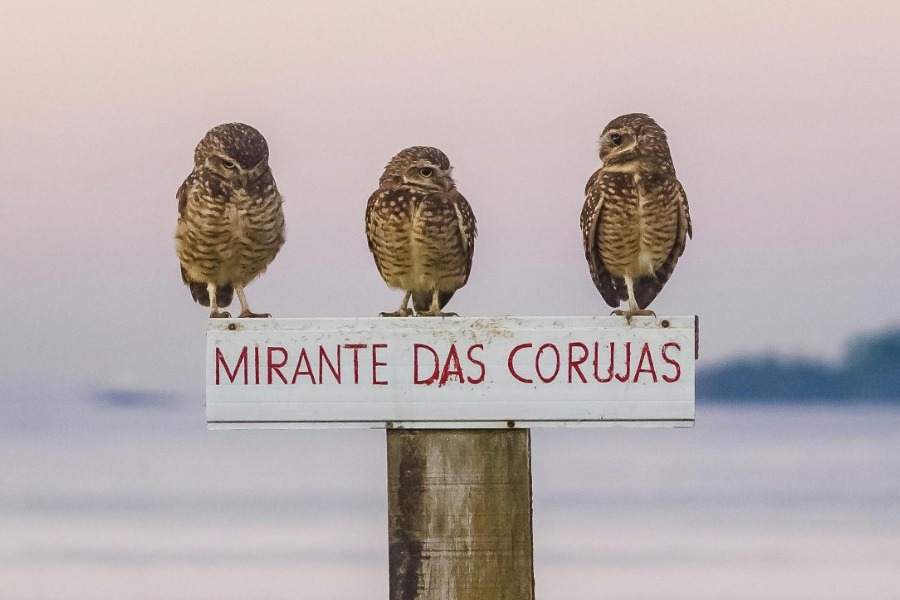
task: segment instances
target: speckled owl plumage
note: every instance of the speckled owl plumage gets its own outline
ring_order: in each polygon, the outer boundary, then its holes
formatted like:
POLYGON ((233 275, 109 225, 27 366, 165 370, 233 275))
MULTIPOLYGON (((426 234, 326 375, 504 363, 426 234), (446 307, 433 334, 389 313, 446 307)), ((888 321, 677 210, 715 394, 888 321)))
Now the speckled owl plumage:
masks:
POLYGON ((441 311, 455 292, 466 284, 471 270, 476 233, 476 221, 470 205, 457 190, 451 175, 452 168, 446 154, 433 147, 416 146, 404 149, 391 159, 379 180, 380 186, 369 198, 365 216, 367 240, 378 270, 387 285, 405 291, 402 303, 398 311, 381 313, 385 316, 408 316, 413 314, 408 305, 411 298, 416 314, 422 316, 451 316, 441 311))
POLYGON ((230 317, 229 313, 219 310, 230 304, 235 291, 243 308, 240 317, 263 317, 269 314, 257 314, 250 311, 243 288, 265 271, 285 242, 285 228, 281 197, 268 164, 268 146, 264 137, 254 128, 240 123, 229 123, 212 128, 198 144, 194 153, 194 167, 177 192, 179 215, 175 238, 184 283, 189 287, 193 298, 202 305, 211 307, 210 317, 230 317))
POLYGON ((653 119, 644 114, 635 113, 618 117, 607 125, 600 138, 600 155, 603 165, 588 181, 585 190, 586 197, 580 220, 586 256, 593 282, 607 303, 616 309, 622 301, 628 301, 629 310, 613 312, 627 316, 654 314, 646 309, 667 282, 685 248, 687 238, 693 234, 686 194, 676 176, 665 132, 653 119))

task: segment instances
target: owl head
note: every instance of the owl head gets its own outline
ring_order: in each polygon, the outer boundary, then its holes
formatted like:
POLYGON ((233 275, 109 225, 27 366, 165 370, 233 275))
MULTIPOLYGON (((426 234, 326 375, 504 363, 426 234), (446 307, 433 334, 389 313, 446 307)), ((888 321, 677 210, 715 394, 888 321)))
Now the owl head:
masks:
POLYGON ((446 155, 436 147, 414 146, 403 150, 393 157, 386 167, 384 172, 380 179, 380 185, 406 185, 432 191, 448 191, 456 187, 451 175, 452 168, 446 155))
POLYGON ((268 147, 265 138, 253 127, 240 123, 230 123, 217 126, 208 131, 196 147, 194 155, 194 170, 204 169, 227 181, 237 184, 246 185, 268 171, 268 147))
POLYGON ((672 160, 668 145, 665 131, 648 115, 640 113, 633 113, 620 116, 612 120, 605 128, 601 134, 599 156, 605 165, 628 162, 636 160, 650 160, 658 162, 671 164, 672 160))

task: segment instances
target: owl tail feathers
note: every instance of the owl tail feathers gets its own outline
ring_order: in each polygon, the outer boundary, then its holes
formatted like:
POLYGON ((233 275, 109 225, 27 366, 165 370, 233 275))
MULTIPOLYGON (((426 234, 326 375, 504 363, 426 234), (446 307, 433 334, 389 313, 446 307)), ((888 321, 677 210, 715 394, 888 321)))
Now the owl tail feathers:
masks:
MULTIPOLYGON (((432 293, 413 293, 412 298, 413 306, 416 313, 427 311, 430 309, 432 298, 432 293)), ((439 304, 439 308, 443 309, 452 297, 454 295, 454 291, 443 291, 438 293, 439 304)))
POLYGON ((618 308, 621 302, 628 300, 628 294, 626 285, 624 279, 612 276, 607 270, 603 269, 597 272, 594 276, 594 283, 606 303, 613 308, 618 308))
POLYGON ((660 278, 655 275, 649 275, 643 276, 634 281, 635 299, 641 309, 646 309, 659 293, 669 277, 660 278))
MULTIPOLYGON (((210 300, 206 283, 193 281, 189 280, 185 270, 182 266, 181 272, 183 281, 189 288, 192 298, 198 303, 206 307, 210 307, 210 300)), ((218 307, 226 307, 230 305, 233 299, 234 289, 231 284, 221 285, 216 287, 216 302, 218 307)))
MULTIPOLYGON (((191 282, 188 284, 192 296, 194 300, 203 306, 210 307, 210 300, 206 284, 201 282, 191 282)), ((216 301, 218 308, 228 307, 232 302, 234 289, 231 285, 216 286, 216 301)))

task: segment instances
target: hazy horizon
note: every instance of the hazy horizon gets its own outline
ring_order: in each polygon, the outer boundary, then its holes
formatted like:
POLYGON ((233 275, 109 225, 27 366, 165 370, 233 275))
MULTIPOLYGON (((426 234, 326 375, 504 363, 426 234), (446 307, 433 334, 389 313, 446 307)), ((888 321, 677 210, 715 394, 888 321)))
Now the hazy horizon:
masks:
MULTIPOLYGON (((32 417, 13 424, 0 418, 0 454, 6 459, 0 473, 0 597, 12 600, 198 599, 387 598, 389 573, 385 435, 383 431, 203 431, 203 399, 162 410, 157 408, 107 409, 68 396, 54 406, 29 405, 32 417)), ((532 431, 534 561, 537 598, 593 599, 599 590, 622 600, 720 600, 797 600, 894 599, 900 582, 900 454, 891 451, 900 440, 900 406, 853 407, 729 406, 699 403, 695 429, 542 429, 532 431)))

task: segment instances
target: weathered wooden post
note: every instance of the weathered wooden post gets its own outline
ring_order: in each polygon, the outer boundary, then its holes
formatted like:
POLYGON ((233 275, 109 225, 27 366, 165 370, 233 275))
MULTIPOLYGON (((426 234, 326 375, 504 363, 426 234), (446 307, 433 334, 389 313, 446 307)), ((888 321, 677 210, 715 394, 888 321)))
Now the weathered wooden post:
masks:
POLYGON ((207 421, 210 428, 273 428, 362 427, 387 429, 391 600, 531 600, 534 591, 531 505, 530 426, 692 426, 694 418, 694 364, 697 346, 695 317, 633 318, 630 324, 623 317, 498 317, 437 319, 318 319, 210 320, 207 339, 207 421))
POLYGON ((388 463, 390 600, 532 600, 534 591, 530 453, 530 433, 528 429, 510 430, 387 430, 388 463))

